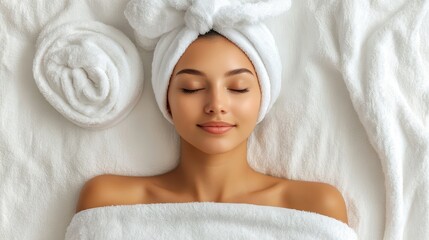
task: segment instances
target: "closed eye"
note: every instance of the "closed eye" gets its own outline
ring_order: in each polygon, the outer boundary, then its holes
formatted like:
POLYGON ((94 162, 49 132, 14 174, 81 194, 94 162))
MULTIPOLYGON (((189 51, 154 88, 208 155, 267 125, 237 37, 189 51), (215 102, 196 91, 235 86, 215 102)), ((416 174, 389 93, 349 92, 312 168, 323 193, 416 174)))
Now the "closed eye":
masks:
POLYGON ((247 87, 246 89, 231 89, 229 90, 233 91, 241 93, 244 93, 249 91, 247 87))
POLYGON ((199 91, 197 90, 202 90, 202 88, 200 89, 188 89, 182 88, 182 92, 187 93, 193 93, 199 91))
MULTIPOLYGON (((200 90, 204 89, 205 88, 195 89, 188 89, 182 88, 182 92, 187 93, 194 93, 200 90)), ((247 88, 245 89, 229 89, 229 90, 240 93, 244 93, 249 91, 249 89, 247 88)))

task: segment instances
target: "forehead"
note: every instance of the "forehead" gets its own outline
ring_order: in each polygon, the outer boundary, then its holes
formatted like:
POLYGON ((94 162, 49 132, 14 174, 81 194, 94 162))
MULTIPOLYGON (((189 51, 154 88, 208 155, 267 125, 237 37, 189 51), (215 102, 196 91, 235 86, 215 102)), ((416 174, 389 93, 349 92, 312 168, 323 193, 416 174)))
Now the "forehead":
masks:
POLYGON ((253 65, 247 56, 240 48, 223 36, 212 36, 210 37, 205 37, 199 38, 192 43, 186 50, 177 63, 175 69, 192 67, 193 68, 197 68, 203 71, 218 70, 224 70, 243 67, 247 68, 253 72, 255 71, 253 65))

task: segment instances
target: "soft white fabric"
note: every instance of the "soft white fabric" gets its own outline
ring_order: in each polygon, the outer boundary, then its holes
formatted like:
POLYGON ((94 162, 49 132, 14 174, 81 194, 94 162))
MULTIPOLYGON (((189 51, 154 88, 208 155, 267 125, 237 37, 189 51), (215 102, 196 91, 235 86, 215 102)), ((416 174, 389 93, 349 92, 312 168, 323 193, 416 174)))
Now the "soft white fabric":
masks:
POLYGON ((94 208, 81 211, 74 216, 66 232, 65 240, 73 240, 146 239, 174 240, 189 239, 236 239, 275 240, 279 239, 292 240, 356 240, 357 236, 353 229, 344 223, 333 218, 310 212, 277 207, 248 204, 207 202, 190 202, 188 203, 168 203, 125 205, 94 208))
MULTIPOLYGON (((427 226, 428 163, 426 149, 427 113, 423 110, 429 102, 421 95, 425 90, 424 84, 429 77, 429 44, 425 44, 429 36, 429 12, 425 1, 403 0, 294 0, 290 10, 266 22, 277 43, 283 65, 282 87, 278 100, 251 137, 248 151, 249 165, 259 172, 284 178, 331 183, 340 190, 346 201, 350 226, 358 233, 359 239, 370 240, 393 239, 428 240, 427 226), (385 132, 390 120, 405 128, 385 132), (388 96, 392 101, 370 102, 368 97, 388 96), (399 117, 402 109, 407 113, 409 124, 400 124, 405 118, 399 117), (376 116, 381 104, 390 109, 376 116), (417 135, 424 138, 414 138, 412 128, 420 126, 417 135), (363 117, 371 105, 373 118, 363 117), (397 153, 404 148, 403 154, 385 156, 384 152, 397 153), (386 85, 370 86, 381 79, 386 85), (382 137, 398 133, 394 139, 382 137), (346 75, 343 67, 346 60, 348 71, 346 75), (415 124, 419 117, 425 124, 415 124), (415 65, 405 63, 413 58, 415 65), (421 82, 417 81, 413 74, 421 77, 421 82), (402 90, 408 94, 399 95, 402 90), (375 63, 383 65, 380 69, 375 63)), ((177 165, 177 136, 172 127, 159 112, 150 81, 146 81, 140 101, 125 119, 113 127, 102 131, 91 131, 69 122, 51 106, 40 92, 33 78, 32 67, 38 36, 43 27, 55 21, 94 20, 113 26, 121 31, 134 41, 133 30, 122 13, 128 1, 82 0, 22 0, 18 1, 0 0, 0 239, 35 239, 54 240, 63 239, 66 229, 74 215, 79 191, 84 183, 93 176, 106 173, 141 176, 159 175, 172 169, 177 165)), ((138 48, 143 61, 145 79, 151 78, 152 53, 138 48)))
POLYGON ((34 78, 40 91, 51 105, 65 117, 74 123, 84 128, 103 129, 112 127, 128 115, 138 101, 143 87, 143 66, 137 50, 132 42, 122 32, 111 26, 95 21, 74 21, 66 23, 49 25, 39 34, 33 68, 34 78))
POLYGON ((395 11, 393 16, 385 20, 384 27, 375 29, 374 17, 370 17, 369 13, 372 6, 368 3, 363 3, 347 0, 342 8, 342 12, 337 18, 344 26, 344 30, 353 29, 350 34, 340 34, 342 70, 345 82, 358 115, 368 134, 370 140, 379 155, 385 176, 386 196, 386 226, 384 239, 429 239, 429 76, 428 19, 429 1, 411 0, 405 2, 401 5, 391 6, 395 11))
POLYGON ((252 62, 257 73, 262 93, 260 110, 257 123, 261 122, 280 94, 282 69, 281 61, 275 41, 270 31, 262 22, 265 18, 275 16, 290 8, 290 0, 284 1, 274 0, 263 2, 216 0, 211 1, 201 0, 194 1, 166 0, 159 1, 133 0, 126 6, 125 15, 131 25, 135 30, 138 41, 145 49, 152 49, 156 43, 152 66, 152 85, 158 105, 163 115, 169 122, 173 123, 170 115, 167 110, 167 90, 171 75, 177 62, 190 44, 197 38, 199 34, 204 34, 212 29, 226 37, 244 51, 252 62))

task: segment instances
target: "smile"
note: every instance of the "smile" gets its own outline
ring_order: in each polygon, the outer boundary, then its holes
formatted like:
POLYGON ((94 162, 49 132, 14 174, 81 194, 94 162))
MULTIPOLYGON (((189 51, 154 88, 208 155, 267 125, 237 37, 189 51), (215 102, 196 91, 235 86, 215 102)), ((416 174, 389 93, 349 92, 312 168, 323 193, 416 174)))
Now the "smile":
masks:
POLYGON ((208 132, 214 134, 222 134, 227 132, 235 126, 199 126, 199 127, 208 132))

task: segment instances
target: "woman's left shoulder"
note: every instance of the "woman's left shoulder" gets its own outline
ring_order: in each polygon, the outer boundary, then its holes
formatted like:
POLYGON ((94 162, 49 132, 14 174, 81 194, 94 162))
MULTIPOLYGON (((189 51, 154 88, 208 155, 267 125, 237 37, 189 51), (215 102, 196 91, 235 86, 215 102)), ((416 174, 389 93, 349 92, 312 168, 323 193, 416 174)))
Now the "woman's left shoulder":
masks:
POLYGON ((296 206, 292 208, 294 208, 306 211, 314 212, 334 218, 347 224, 348 222, 346 204, 342 194, 335 186, 325 183, 320 182, 298 181, 289 182, 291 180, 287 181, 289 185, 289 192, 288 190, 291 205, 296 206))

